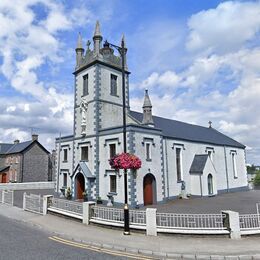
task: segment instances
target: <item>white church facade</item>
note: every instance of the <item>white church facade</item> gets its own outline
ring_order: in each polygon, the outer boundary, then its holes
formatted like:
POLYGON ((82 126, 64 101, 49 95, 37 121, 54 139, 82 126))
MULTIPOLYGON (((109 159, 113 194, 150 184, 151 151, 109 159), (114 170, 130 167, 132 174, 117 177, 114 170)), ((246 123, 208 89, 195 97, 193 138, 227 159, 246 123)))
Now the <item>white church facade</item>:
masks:
MULTIPOLYGON (((152 106, 147 90, 144 95, 143 113, 131 111, 129 104, 129 71, 125 65, 126 81, 126 101, 127 113, 126 117, 127 145, 127 151, 136 155, 142 160, 142 167, 135 173, 128 170, 128 201, 130 206, 145 205, 159 203, 179 196, 183 189, 188 194, 196 196, 211 196, 219 193, 247 189, 247 182, 245 160, 245 146, 212 128, 189 124, 152 115, 152 106)), ((56 138, 57 160, 57 166, 56 173, 58 189, 62 190, 70 186, 74 199, 81 199, 84 191, 89 200, 101 199, 106 202, 111 195, 115 203, 124 203, 124 180, 123 171, 117 172, 109 166, 109 159, 116 154, 123 152, 122 79, 121 60, 120 56, 115 54, 106 41, 102 47, 102 38, 98 21, 93 38, 93 50, 88 42, 86 51, 82 46, 82 40, 79 34, 76 54, 74 112, 74 130, 73 135, 56 138)))

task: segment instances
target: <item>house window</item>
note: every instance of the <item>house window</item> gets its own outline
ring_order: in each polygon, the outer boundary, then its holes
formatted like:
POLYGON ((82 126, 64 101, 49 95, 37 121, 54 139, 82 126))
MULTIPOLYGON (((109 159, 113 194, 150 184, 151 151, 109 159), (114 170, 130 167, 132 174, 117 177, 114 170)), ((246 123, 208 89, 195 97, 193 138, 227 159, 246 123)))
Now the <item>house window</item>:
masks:
POLYGON ((236 163, 235 153, 231 153, 232 158, 232 162, 233 174, 234 178, 238 178, 237 172, 236 163))
POLYGON ((117 96, 117 76, 112 74, 111 75, 111 95, 117 96))
POLYGON ((151 161, 151 144, 149 143, 145 143, 146 160, 148 161, 151 161))
POLYGON ((116 154, 116 144, 109 144, 109 154, 110 158, 114 157, 116 154))
POLYGON ((182 160, 181 155, 181 148, 176 148, 176 166, 177 176, 177 180, 178 182, 182 181, 182 171, 181 158, 182 160))
POLYGON ((67 187, 67 173, 63 173, 63 187, 67 187))
POLYGON ((63 161, 66 162, 67 162, 68 158, 68 151, 69 150, 65 149, 62 151, 64 152, 63 157, 63 161))
POLYGON ((88 154, 89 150, 88 152, 88 146, 85 146, 81 148, 81 160, 84 161, 88 161, 89 159, 88 154))
POLYGON ((116 176, 117 175, 110 175, 110 192, 114 192, 115 193, 117 189, 116 176))
POLYGON ((88 74, 87 74, 83 76, 83 96, 85 96, 89 94, 88 91, 88 74))

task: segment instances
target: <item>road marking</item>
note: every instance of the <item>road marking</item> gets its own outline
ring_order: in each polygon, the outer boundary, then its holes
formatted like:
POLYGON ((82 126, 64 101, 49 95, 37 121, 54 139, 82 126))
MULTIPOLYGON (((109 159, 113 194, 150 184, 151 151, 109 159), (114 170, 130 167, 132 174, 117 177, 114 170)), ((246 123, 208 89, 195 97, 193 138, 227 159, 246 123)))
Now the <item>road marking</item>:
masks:
POLYGON ((83 249, 87 249, 93 251, 101 253, 104 253, 117 256, 122 256, 134 259, 146 260, 151 259, 157 259, 152 257, 146 256, 142 256, 142 255, 124 252, 113 250, 111 250, 94 246, 86 244, 76 242, 68 240, 66 240, 56 236, 51 236, 53 237, 49 237, 49 239, 54 241, 57 242, 67 245, 83 249))

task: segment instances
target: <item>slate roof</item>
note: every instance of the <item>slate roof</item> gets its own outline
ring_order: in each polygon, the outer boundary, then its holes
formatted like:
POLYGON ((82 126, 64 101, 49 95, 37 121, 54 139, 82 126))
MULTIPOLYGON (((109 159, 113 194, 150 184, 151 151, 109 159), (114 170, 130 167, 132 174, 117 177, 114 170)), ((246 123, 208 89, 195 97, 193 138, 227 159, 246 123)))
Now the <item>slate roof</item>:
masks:
POLYGON ((87 178, 95 178, 94 174, 93 176, 88 166, 87 167, 87 163, 84 161, 80 161, 78 165, 74 171, 73 175, 75 173, 76 173, 78 167, 80 167, 82 171, 84 176, 87 178))
POLYGON ((4 172, 6 170, 10 168, 10 166, 2 166, 4 167, 0 167, 0 174, 4 172))
POLYGON ((208 158, 208 154, 204 154, 200 155, 195 155, 189 172, 192 174, 202 174, 206 164, 208 158))
MULTIPOLYGON (((164 118, 153 115, 154 127, 158 129, 161 129, 163 136, 168 137, 175 139, 191 141, 219 145, 224 145, 234 147, 243 148, 244 150, 245 146, 244 145, 225 135, 213 128, 204 127, 197 125, 190 124, 179 121, 164 118)), ((130 115, 134 118, 141 123, 143 118, 143 114, 135 111, 130 111, 130 115)))
POLYGON ((0 154, 5 154, 14 144, 0 143, 0 154))

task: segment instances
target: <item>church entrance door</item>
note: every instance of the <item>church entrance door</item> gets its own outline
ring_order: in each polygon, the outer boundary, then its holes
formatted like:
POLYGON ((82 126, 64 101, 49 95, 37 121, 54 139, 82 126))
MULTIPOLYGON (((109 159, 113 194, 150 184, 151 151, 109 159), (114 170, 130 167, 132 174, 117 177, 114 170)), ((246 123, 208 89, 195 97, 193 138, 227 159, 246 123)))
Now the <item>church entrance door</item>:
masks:
POLYGON ((143 184, 143 189, 144 205, 151 205, 155 203, 156 203, 156 182, 155 178, 152 174, 148 174, 144 177, 143 184))
POLYGON ((78 173, 75 178, 76 188, 76 199, 83 199, 83 194, 82 194, 85 190, 85 181, 84 177, 82 173, 78 173))

